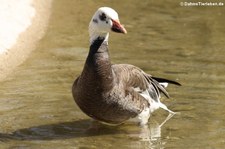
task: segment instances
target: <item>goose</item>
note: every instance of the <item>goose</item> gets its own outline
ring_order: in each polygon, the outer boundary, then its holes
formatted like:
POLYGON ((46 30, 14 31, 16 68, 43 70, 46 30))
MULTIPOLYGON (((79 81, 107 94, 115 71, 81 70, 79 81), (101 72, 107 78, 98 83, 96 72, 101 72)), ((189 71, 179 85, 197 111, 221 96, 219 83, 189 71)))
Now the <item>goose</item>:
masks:
POLYGON ((165 88, 169 83, 177 85, 181 85, 177 82, 162 78, 153 77, 134 65, 126 64, 111 64, 108 48, 109 31, 126 34, 127 32, 123 25, 119 22, 118 14, 115 10, 109 7, 100 7, 94 14, 89 24, 90 48, 82 73, 74 82, 72 89, 73 98, 80 109, 87 115, 97 121, 107 124, 116 125, 121 124, 130 119, 135 118, 137 119, 140 125, 144 125, 148 123, 151 113, 160 108, 174 114, 174 112, 168 109, 167 106, 160 101, 160 92, 169 98, 169 95, 165 88))

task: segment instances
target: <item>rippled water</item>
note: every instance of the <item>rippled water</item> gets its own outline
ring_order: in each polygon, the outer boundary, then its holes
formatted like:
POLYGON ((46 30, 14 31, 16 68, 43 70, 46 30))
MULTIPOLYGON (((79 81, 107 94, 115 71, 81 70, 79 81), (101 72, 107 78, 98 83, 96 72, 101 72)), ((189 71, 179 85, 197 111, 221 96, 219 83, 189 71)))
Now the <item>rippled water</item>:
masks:
POLYGON ((0 134, 1 148, 113 148, 117 147, 122 148, 225 148, 225 91, 225 56, 224 52, 225 42, 225 21, 224 17, 225 7, 181 7, 178 1, 149 1, 145 0, 141 2, 135 1, 115 1, 111 2, 105 1, 66 1, 53 1, 53 11, 48 30, 45 37, 41 40, 37 48, 26 62, 15 70, 5 81, 1 82, 0 91, 0 134), (169 108, 180 113, 174 116, 162 126, 161 124, 166 118, 168 113, 162 110, 155 112, 151 118, 149 126, 141 128, 131 122, 117 127, 103 126, 95 123, 78 109, 73 100, 71 93, 71 88, 73 81, 81 72, 88 50, 88 35, 87 28, 90 18, 99 6, 111 6, 119 12, 121 22, 125 24, 128 34, 122 35, 114 33, 110 34, 110 52, 113 63, 128 63, 138 66, 152 75, 177 80, 182 83, 183 87, 170 86, 168 90, 172 98, 163 100, 169 108))

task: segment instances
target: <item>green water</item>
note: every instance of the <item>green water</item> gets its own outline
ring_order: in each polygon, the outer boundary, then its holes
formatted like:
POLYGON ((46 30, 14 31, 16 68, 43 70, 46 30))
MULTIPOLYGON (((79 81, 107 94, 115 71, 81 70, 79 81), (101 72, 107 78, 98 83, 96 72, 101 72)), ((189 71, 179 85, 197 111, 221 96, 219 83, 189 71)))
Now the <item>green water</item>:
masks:
POLYGON ((138 1, 131 0, 119 1, 90 1, 86 0, 80 1, 71 0, 60 1, 53 1, 52 14, 46 35, 39 43, 36 49, 25 62, 12 73, 0 86, 0 148, 10 148, 14 149, 29 148, 112 148, 217 148, 225 148, 225 94, 224 90, 225 86, 225 26, 225 7, 183 7, 179 6, 180 1, 152 1, 148 0, 138 1), (160 124, 166 119, 168 113, 162 110, 157 111, 152 116, 148 127, 141 128, 131 122, 117 127, 104 126, 93 123, 91 119, 81 112, 74 102, 71 93, 71 87, 75 79, 81 72, 88 50, 88 22, 99 6, 110 6, 119 12, 120 20, 126 27, 129 34, 125 35, 110 33, 110 52, 113 63, 129 63, 137 66, 154 76, 163 77, 179 81, 183 87, 169 86, 168 90, 172 99, 162 98, 171 110, 181 113, 174 116, 160 128, 160 124))

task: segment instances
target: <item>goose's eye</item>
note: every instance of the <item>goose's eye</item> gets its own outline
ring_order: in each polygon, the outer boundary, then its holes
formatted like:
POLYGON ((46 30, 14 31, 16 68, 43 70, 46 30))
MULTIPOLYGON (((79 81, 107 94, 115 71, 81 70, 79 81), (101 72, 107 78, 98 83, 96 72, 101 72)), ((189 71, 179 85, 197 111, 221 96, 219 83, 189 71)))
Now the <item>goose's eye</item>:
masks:
POLYGON ((102 21, 105 21, 106 20, 106 16, 105 13, 103 13, 99 15, 99 19, 102 21))

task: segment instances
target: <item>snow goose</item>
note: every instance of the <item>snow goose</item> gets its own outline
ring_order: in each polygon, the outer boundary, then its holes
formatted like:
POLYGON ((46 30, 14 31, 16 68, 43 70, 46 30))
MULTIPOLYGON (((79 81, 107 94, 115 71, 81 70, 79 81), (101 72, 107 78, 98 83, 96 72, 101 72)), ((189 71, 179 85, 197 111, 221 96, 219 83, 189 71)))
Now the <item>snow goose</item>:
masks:
POLYGON ((129 119, 136 117, 140 124, 144 125, 147 123, 151 113, 157 109, 162 108, 172 113, 164 104, 160 102, 160 93, 163 93, 165 96, 170 97, 165 89, 168 83, 179 85, 177 82, 165 79, 153 77, 137 67, 129 64, 111 64, 111 63, 108 51, 108 40, 110 31, 127 34, 127 30, 120 23, 117 12, 111 8, 107 7, 101 7, 96 11, 91 20, 89 25, 90 45, 89 53, 86 60, 82 73, 75 81, 72 88, 72 91, 74 99, 77 104, 82 111, 92 118, 101 122, 109 124, 120 124, 129 119))

